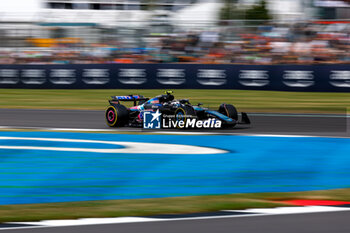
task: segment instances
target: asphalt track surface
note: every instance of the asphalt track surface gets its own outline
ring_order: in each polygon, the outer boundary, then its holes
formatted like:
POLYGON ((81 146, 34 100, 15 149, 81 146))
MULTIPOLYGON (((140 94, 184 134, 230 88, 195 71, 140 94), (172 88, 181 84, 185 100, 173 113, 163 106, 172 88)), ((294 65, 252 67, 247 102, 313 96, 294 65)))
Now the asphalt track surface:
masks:
MULTIPOLYGON (((209 130, 209 132, 215 133, 250 134, 276 134, 299 135, 322 136, 349 137, 349 127, 347 123, 348 119, 345 115, 328 115, 306 114, 276 114, 248 113, 252 123, 250 126, 238 125, 234 129, 216 130, 209 130)), ((111 129, 106 125, 105 120, 104 111, 72 110, 43 110, 21 109, 0 109, 0 126, 23 127, 65 128, 80 129, 111 129)), ((141 131, 142 129, 124 127, 119 129, 114 129, 117 131, 141 131)), ((204 132, 204 130, 199 130, 199 132, 204 132)))
MULTIPOLYGON (((141 223, 131 223, 65 227, 45 228, 4 230, 0 232, 27 233, 37 232, 42 233, 47 232, 52 233, 69 232, 80 233, 87 233, 94 232, 105 233, 110 232, 161 233, 165 232, 170 233, 191 233, 196 232, 207 233, 227 233, 231 232, 248 233, 296 233, 350 233, 350 227, 349 221, 350 217, 350 212, 344 212, 322 213, 251 217, 206 219, 198 220, 187 220, 141 223)), ((273 134, 296 135, 324 136, 339 137, 349 137, 348 117, 340 115, 319 115, 305 114, 301 115, 287 114, 249 114, 252 122, 251 127, 239 126, 234 129, 226 130, 218 130, 210 132, 241 134, 273 134)), ((0 109, 0 126, 23 127, 63 128, 82 129, 111 129, 106 126, 104 118, 104 111, 59 110, 46 110, 0 109)), ((132 130, 140 131, 140 129, 122 128, 121 130, 126 131, 132 130)))
POLYGON ((66 227, 56 227, 25 229, 4 230, 0 232, 23 233, 111 233, 164 233, 215 233, 264 233, 350 233, 350 223, 349 225, 350 211, 345 212, 340 212, 309 214, 294 214, 286 215, 264 216, 251 217, 229 218, 206 219, 194 220, 165 221, 161 222, 133 223, 94 225, 66 227))

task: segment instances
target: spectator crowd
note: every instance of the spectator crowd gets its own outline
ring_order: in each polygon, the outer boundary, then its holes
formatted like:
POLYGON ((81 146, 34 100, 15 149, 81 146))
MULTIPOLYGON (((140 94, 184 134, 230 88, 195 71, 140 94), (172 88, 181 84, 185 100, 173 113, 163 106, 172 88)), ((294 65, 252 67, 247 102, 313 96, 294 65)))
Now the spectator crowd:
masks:
POLYGON ((297 23, 292 25, 277 25, 270 24, 248 27, 244 29, 227 25, 222 25, 212 30, 207 29, 201 30, 189 30, 185 32, 175 31, 171 33, 142 35, 142 45, 138 44, 131 45, 111 37, 99 43, 72 43, 53 45, 49 47, 35 47, 35 46, 0 49, 0 64, 68 64, 107 63, 190 63, 213 64, 254 64, 258 65, 279 64, 350 64, 350 22, 326 22, 297 23))

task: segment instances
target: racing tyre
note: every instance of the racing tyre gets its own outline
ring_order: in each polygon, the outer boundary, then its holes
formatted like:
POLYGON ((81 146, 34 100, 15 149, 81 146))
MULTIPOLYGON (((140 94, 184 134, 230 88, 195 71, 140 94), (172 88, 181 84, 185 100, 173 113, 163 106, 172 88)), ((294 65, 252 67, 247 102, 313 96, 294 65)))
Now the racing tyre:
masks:
POLYGON ((128 121, 128 111, 126 107, 120 104, 114 104, 109 106, 108 107, 105 114, 105 115, 107 123, 108 126, 113 127, 121 127, 126 125, 128 121))
POLYGON ((233 105, 227 104, 221 104, 219 108, 219 111, 218 112, 231 118, 237 121, 238 121, 238 114, 237 110, 233 105))
POLYGON ((181 120, 186 121, 186 119, 190 117, 190 118, 196 116, 196 113, 192 106, 186 105, 181 107, 180 107, 176 109, 175 114, 176 121, 177 120, 181 120))

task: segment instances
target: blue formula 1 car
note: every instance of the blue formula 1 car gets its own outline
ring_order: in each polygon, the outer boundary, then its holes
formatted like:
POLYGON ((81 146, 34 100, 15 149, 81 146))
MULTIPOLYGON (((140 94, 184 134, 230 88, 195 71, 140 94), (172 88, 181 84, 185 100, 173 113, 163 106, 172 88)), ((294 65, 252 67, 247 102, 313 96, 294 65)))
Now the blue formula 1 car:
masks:
MULTIPOLYGON (((250 121, 246 113, 241 113, 241 119, 239 120, 238 112, 234 106, 230 104, 221 104, 217 111, 202 107, 202 104, 194 105, 190 104, 189 99, 181 99, 177 100, 175 99, 172 91, 167 91, 166 93, 150 99, 140 95, 116 96, 112 96, 112 100, 108 100, 110 104, 107 108, 105 115, 108 126, 113 127, 121 127, 125 126, 138 127, 142 127, 144 122, 144 112, 155 112, 160 113, 164 116, 171 117, 173 121, 186 121, 190 119, 194 119, 197 121, 201 121, 210 120, 216 122, 220 122, 220 128, 234 127, 237 124, 250 124, 250 121), (126 101, 133 102, 133 107, 128 108, 120 103, 126 101)), ((193 121, 192 127, 195 122, 193 121)))

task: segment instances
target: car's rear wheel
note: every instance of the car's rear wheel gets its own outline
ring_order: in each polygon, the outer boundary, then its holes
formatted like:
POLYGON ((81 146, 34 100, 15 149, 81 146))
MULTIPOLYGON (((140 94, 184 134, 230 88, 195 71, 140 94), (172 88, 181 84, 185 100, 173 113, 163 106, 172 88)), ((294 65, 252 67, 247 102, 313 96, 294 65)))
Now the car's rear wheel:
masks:
POLYGON ((238 119, 238 114, 237 110, 233 105, 229 104, 221 104, 219 108, 218 112, 231 118, 237 121, 238 119))
POLYGON ((120 104, 114 104, 109 106, 108 107, 105 114, 105 115, 107 123, 108 126, 113 127, 121 127, 126 125, 128 121, 128 111, 126 107, 120 104))

